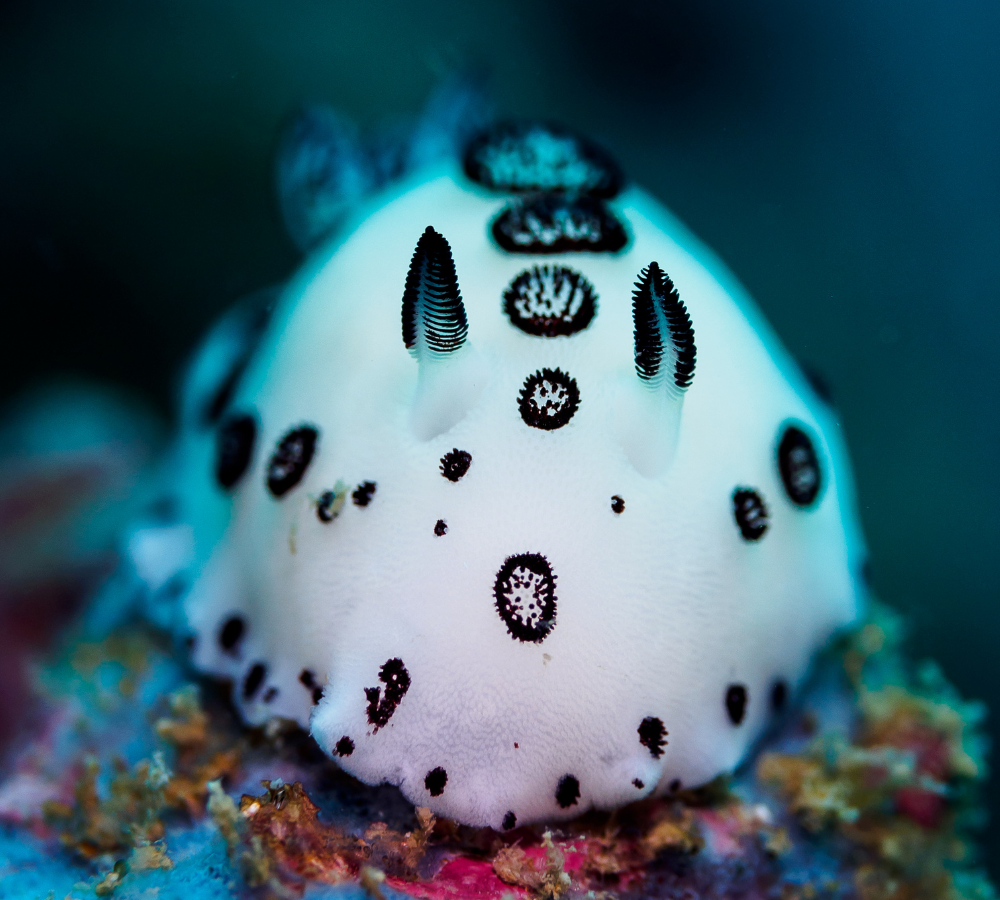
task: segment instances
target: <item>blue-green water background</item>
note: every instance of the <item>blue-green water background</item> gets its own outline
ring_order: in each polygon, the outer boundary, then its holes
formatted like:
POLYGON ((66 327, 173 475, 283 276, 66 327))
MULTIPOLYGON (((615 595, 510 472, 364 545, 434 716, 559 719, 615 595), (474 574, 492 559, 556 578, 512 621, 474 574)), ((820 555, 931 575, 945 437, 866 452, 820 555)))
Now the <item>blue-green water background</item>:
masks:
MULTIPOLYGON (((226 0, 5 1, 0 15, 0 399, 52 373, 82 373, 124 383, 167 410, 176 367, 213 316, 243 292, 285 277, 298 258, 280 228, 270 167, 280 122, 302 100, 326 100, 367 126, 416 112, 439 78, 459 67, 485 70, 501 112, 558 118, 598 137, 618 156, 631 176, 657 194, 721 255, 751 291, 792 352, 825 374, 833 389, 853 455, 878 592, 911 616, 916 651, 936 657, 963 692, 1000 706, 995 650, 1000 622, 998 340, 1000 265, 1000 4, 983 0, 791 0, 448 2, 437 3, 226 0)), ((996 827, 987 845, 1000 857, 996 827)))

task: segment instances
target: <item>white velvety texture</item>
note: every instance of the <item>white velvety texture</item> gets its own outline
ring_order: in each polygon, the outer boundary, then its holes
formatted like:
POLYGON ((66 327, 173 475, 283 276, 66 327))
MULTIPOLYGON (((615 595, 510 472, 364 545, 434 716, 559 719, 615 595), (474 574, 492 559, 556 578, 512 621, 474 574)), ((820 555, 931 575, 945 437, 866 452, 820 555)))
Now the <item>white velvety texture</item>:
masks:
POLYGON ((195 544, 179 627, 196 635, 194 662, 203 671, 235 679, 234 696, 250 723, 280 715, 300 721, 346 770, 367 783, 391 782, 415 803, 472 825, 506 826, 619 806, 679 782, 691 788, 735 767, 772 719, 771 691, 779 679, 794 693, 817 647, 858 613, 863 550, 840 432, 731 276, 654 199, 632 187, 610 204, 632 237, 618 254, 570 253, 542 258, 504 252, 491 239, 488 226, 507 200, 441 169, 380 198, 341 241, 322 249, 288 287, 230 408, 259 422, 250 468, 231 491, 221 490, 214 478, 215 433, 190 424, 177 445, 172 479, 195 544), (418 364, 401 341, 401 298, 413 248, 428 224, 449 240, 468 317, 470 337, 453 372, 441 361, 418 391, 418 364), (691 316, 697 347, 697 368, 682 401, 652 395, 635 373, 631 295, 635 280, 653 260, 670 276, 691 316), (502 311, 502 293, 518 274, 535 265, 565 265, 586 275, 598 294, 598 311, 588 329, 569 337, 541 338, 518 331, 502 311), (555 625, 538 643, 512 638, 494 603, 494 581, 507 556, 541 553, 555 574, 555 625), (559 368, 577 380, 581 405, 569 423, 551 432, 527 426, 519 413, 517 397, 526 378, 541 368, 559 368), (782 426, 797 422, 814 440, 824 482, 818 500, 806 509, 792 504, 783 486, 776 457, 782 426), (284 433, 304 423, 319 431, 315 455, 301 482, 279 499, 266 490, 267 461, 284 433), (379 668, 401 659, 411 682, 385 726, 369 721, 367 688, 385 689, 379 668), (768 530, 759 541, 744 540, 734 519, 732 496, 738 486, 758 490, 769 512, 768 530), (347 502, 330 523, 317 517, 317 498, 340 482, 350 491, 366 480, 378 484, 369 506, 347 502), (418 422, 434 388, 459 398, 449 429, 426 440, 418 422), (472 454, 471 468, 457 483, 442 477, 439 460, 455 447, 472 454), (639 739, 645 718, 661 720, 668 741, 659 756, 639 739), (743 685, 749 698, 743 720, 735 725, 724 700, 731 685, 743 685), (246 625, 235 647, 220 647, 219 632, 234 615, 246 625), (267 667, 259 688, 246 700, 240 687, 255 662, 267 667), (567 774, 579 783, 579 800, 563 807, 555 794, 567 774), (324 690, 318 706, 300 676, 305 669, 324 690), (346 736, 353 750, 338 757, 336 747, 346 736), (624 512, 611 510, 612 495, 623 498, 624 512))

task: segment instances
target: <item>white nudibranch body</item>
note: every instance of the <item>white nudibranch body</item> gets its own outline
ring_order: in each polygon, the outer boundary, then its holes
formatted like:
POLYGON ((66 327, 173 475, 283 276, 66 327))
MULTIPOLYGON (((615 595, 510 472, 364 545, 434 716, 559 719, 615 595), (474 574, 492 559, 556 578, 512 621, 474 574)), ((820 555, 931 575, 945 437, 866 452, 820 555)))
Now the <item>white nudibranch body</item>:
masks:
POLYGON ((171 483, 189 552, 177 628, 194 637, 193 662, 203 672, 232 679, 234 700, 247 723, 282 715, 301 724, 344 769, 366 783, 395 783, 412 802, 464 823, 498 829, 620 806, 655 793, 700 785, 737 766, 803 680, 815 650, 859 613, 863 550, 839 428, 732 277, 649 194, 622 184, 616 167, 594 145, 552 127, 499 126, 470 145, 464 164, 424 171, 381 195, 287 285, 252 352, 257 324, 245 310, 217 329, 191 374, 171 483))

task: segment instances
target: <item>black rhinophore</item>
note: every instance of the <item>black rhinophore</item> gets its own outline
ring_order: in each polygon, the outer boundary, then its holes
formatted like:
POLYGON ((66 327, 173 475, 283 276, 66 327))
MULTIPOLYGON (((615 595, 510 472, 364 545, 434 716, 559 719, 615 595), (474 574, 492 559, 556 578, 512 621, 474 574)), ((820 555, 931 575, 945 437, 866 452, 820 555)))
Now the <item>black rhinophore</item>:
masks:
POLYGON ((497 574, 494 587, 495 607, 512 637, 523 642, 542 642, 554 626, 556 614, 555 576, 547 559, 541 554, 527 553, 508 557, 497 574))
POLYGON ((508 252, 532 254, 553 254, 582 251, 599 252, 617 252, 626 246, 628 239, 624 226, 602 200, 585 195, 575 196, 549 192, 530 196, 511 202, 497 217, 492 224, 491 233, 500 247, 508 252))
POLYGON ((596 294, 591 284, 580 272, 564 266, 533 266, 520 273, 504 292, 503 309, 513 325, 529 335, 545 337, 569 336, 588 328, 596 313, 596 294))
POLYGON ((606 198, 614 197, 620 190, 624 179, 620 167, 604 149, 586 137, 557 124, 526 121, 502 121, 477 135, 469 142, 464 157, 464 170, 469 178, 490 189, 507 192, 561 191, 585 193, 606 198))
POLYGON ((251 462, 256 436, 257 427, 254 417, 248 414, 233 415, 224 420, 217 431, 216 446, 215 475, 220 486, 226 490, 233 488, 246 472, 251 462))
POLYGON ((758 492, 750 488, 737 488, 732 495, 733 514, 737 525, 744 539, 748 541, 758 541, 768 529, 768 512, 763 500, 758 492))
POLYGON ((778 463, 780 475, 787 495, 793 504, 800 507, 808 507, 815 501, 820 491, 822 482, 821 471, 816 451, 812 440, 803 429, 794 425, 787 425, 783 433, 778 448, 778 463))
POLYGON ((419 239, 412 257, 406 280, 402 304, 402 333, 405 346, 419 359, 423 353, 446 354, 459 349, 465 342, 468 330, 467 317, 459 289, 455 267, 449 243, 429 225, 419 239))
POLYGON ((692 382, 696 359, 696 349, 692 324, 686 308, 671 280, 655 261, 642 270, 633 292, 633 306, 635 361, 636 372, 643 381, 658 386, 666 377, 678 390, 685 390, 692 382))
POLYGON ((287 432, 279 442, 269 461, 267 472, 267 486, 274 497, 279 498, 283 496, 301 481, 313 457, 318 437, 317 429, 312 426, 304 425, 287 432))

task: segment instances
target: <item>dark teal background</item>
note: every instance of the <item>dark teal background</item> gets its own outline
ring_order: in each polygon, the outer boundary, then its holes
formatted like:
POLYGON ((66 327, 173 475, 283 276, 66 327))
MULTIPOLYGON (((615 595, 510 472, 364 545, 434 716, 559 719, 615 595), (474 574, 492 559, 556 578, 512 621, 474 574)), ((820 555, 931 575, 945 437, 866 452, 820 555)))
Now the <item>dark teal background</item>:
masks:
POLYGON ((271 161, 280 122, 302 100, 325 99, 367 126, 416 112, 439 78, 458 67, 487 70, 501 112, 559 118, 603 140, 635 179, 654 192, 717 251, 749 288, 792 352, 828 376, 850 441, 879 594, 911 615, 916 652, 935 656, 964 693, 1000 706, 996 648, 1000 621, 998 341, 1000 262, 1000 3, 957 0, 793 0, 446 2, 437 3, 210 0, 7 1, 0 13, 0 395, 57 372, 81 373, 125 383, 167 410, 175 369, 212 317, 243 292, 286 276, 297 257, 280 228, 271 185, 271 161))

